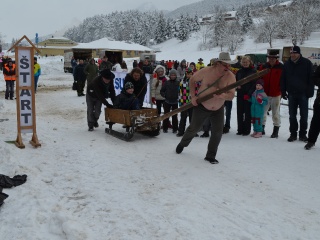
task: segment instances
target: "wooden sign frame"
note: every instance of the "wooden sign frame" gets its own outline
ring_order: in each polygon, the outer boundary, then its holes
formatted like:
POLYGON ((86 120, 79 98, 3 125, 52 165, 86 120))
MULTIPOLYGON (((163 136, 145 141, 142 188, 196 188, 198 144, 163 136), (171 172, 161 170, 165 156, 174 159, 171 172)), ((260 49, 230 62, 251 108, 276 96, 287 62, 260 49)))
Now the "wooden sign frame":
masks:
POLYGON ((8 51, 14 48, 15 50, 16 77, 16 95, 17 117, 17 128, 18 132, 15 144, 18 148, 25 148, 25 145, 23 143, 21 133, 33 133, 30 144, 35 147, 40 147, 41 145, 39 142, 36 131, 36 122, 35 99, 34 66, 34 51, 40 52, 25 35, 20 40, 15 43, 8 51), (30 43, 31 47, 23 47, 18 45, 24 38, 30 43))

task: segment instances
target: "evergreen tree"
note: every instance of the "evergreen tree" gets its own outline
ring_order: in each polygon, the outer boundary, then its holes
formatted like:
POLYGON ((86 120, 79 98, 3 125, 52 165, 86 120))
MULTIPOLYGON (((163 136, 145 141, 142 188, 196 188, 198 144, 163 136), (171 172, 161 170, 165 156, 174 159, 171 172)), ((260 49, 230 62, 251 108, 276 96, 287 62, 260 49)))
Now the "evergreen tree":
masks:
POLYGON ((192 31, 196 31, 196 32, 200 30, 199 16, 198 18, 197 13, 194 17, 192 24, 193 28, 192 26, 192 31))
POLYGON ((249 7, 248 6, 245 10, 244 16, 243 18, 242 29, 245 33, 248 32, 250 28, 253 24, 253 20, 252 20, 249 7))
POLYGON ((187 26, 185 17, 182 15, 181 15, 179 23, 179 29, 177 38, 182 41, 184 41, 188 39, 189 35, 188 29, 187 26))
POLYGON ((167 39, 171 39, 173 35, 173 31, 172 28, 173 28, 172 24, 173 20, 169 18, 168 20, 167 18, 166 24, 165 35, 167 39))
POLYGON ((156 28, 155 35, 155 41, 158 43, 164 42, 166 39, 166 22, 164 18, 162 11, 159 17, 159 20, 156 28))

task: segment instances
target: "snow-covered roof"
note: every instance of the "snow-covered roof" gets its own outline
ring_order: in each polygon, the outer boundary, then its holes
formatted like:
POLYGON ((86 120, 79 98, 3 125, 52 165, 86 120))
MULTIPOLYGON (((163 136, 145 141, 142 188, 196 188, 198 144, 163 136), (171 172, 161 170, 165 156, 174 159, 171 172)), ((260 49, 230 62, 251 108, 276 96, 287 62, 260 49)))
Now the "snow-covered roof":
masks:
POLYGON ((56 39, 67 40, 71 40, 65 37, 52 37, 45 40, 52 39, 56 39))
POLYGON ((117 50, 124 50, 143 51, 153 51, 153 50, 147 47, 137 44, 133 43, 129 43, 121 41, 114 41, 110 40, 107 38, 103 38, 89 43, 80 43, 76 46, 72 47, 74 49, 98 49, 117 50))
POLYGON ((292 4, 292 1, 287 1, 285 2, 280 3, 277 5, 282 6, 288 6, 292 4))
POLYGON ((227 17, 236 17, 236 15, 237 11, 228 11, 224 13, 224 16, 227 17))

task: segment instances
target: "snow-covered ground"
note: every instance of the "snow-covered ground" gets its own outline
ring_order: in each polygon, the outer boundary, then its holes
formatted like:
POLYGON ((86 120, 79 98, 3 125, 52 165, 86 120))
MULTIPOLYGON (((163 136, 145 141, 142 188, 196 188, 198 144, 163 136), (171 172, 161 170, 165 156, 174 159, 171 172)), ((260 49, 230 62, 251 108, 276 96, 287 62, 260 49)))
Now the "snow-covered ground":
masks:
MULTIPOLYGON (((0 239, 41 240, 45 239, 56 240, 106 240, 160 239, 199 240, 274 240, 315 240, 320 238, 320 178, 319 143, 314 149, 307 151, 303 149, 305 144, 298 141, 288 144, 288 108, 281 105, 282 124, 278 139, 269 138, 272 131, 272 119, 268 117, 265 136, 261 140, 236 135, 236 110, 235 103, 232 112, 231 131, 222 138, 217 157, 220 163, 214 166, 204 160, 208 139, 196 138, 179 156, 174 151, 180 139, 170 132, 151 138, 136 133, 132 142, 125 142, 108 135, 103 131, 106 126, 103 114, 99 121, 100 127, 91 132, 87 132, 85 98, 77 97, 75 92, 71 90, 73 80, 71 75, 63 73, 63 64, 60 57, 39 58, 42 68, 36 100, 37 122, 37 132, 41 147, 35 149, 28 143, 31 138, 31 134, 22 134, 25 149, 19 149, 13 144, 4 142, 15 140, 17 135, 16 110, 16 101, 4 100, 4 83, 2 73, 0 77, 0 118, 10 119, 0 123, 0 173, 12 177, 19 174, 28 174, 28 179, 26 183, 15 188, 3 190, 10 196, 0 210, 0 239)), ((211 57, 218 57, 218 49, 200 52, 196 51, 196 40, 181 44, 172 40, 163 45, 158 59, 186 59, 194 62, 201 56, 207 63, 211 57)), ((116 124, 114 128, 123 132, 122 125, 116 124)), ((253 47, 248 43, 243 49, 253 47)), ((256 48, 266 49, 265 44, 256 48)), ((310 110, 309 120, 313 117, 310 110)))

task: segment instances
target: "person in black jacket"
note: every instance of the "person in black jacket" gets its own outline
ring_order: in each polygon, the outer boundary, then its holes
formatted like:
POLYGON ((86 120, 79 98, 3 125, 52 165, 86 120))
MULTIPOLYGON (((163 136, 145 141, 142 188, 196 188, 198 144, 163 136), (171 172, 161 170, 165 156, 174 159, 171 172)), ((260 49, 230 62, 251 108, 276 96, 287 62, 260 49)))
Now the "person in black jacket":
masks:
POLYGON ((290 137, 288 138, 288 142, 292 142, 297 140, 297 133, 299 128, 299 140, 304 142, 308 139, 306 135, 308 126, 308 112, 309 98, 313 97, 314 93, 314 84, 311 78, 313 73, 312 64, 310 60, 306 58, 302 57, 299 46, 293 46, 290 52, 290 59, 284 63, 284 67, 282 73, 280 82, 281 84, 281 90, 282 98, 286 100, 288 99, 289 111, 290 133, 290 137), (299 106, 300 118, 300 130, 298 125, 297 116, 298 108, 299 106))
POLYGON ((320 66, 318 66, 315 71, 313 75, 313 78, 314 84, 318 86, 317 96, 314 102, 313 109, 313 116, 311 121, 310 128, 308 134, 308 142, 305 146, 304 148, 307 150, 308 150, 315 146, 315 142, 316 142, 320 132, 320 66))
MULTIPOLYGON (((173 69, 169 72, 169 80, 166 81, 162 87, 160 91, 161 96, 165 98, 163 106, 165 115, 167 113, 178 108, 179 88, 180 83, 177 79, 177 70, 173 69)), ((173 133, 177 133, 178 127, 178 119, 177 115, 173 115, 175 116, 172 116, 172 127, 173 133)), ((169 125, 169 120, 167 117, 163 122, 163 133, 167 133, 169 125)))
POLYGON ((87 75, 86 77, 86 75, 84 71, 85 67, 84 61, 83 60, 79 60, 79 64, 74 68, 74 80, 77 84, 77 93, 79 97, 81 96, 85 96, 85 94, 83 93, 85 85, 87 75))
POLYGON ((127 82, 131 82, 133 84, 134 88, 134 93, 138 99, 139 101, 139 107, 142 108, 145 96, 147 92, 147 80, 145 76, 143 71, 139 68, 133 68, 131 72, 127 74, 124 80, 124 86, 127 82))
POLYGON ((112 108, 113 106, 107 102, 106 98, 111 98, 113 104, 115 97, 115 91, 114 87, 113 80, 115 76, 109 69, 105 69, 100 72, 100 75, 93 79, 91 83, 88 84, 87 91, 86 99, 87 107, 87 119, 89 131, 93 131, 93 127, 98 127, 98 120, 100 116, 101 112, 101 108, 102 104, 108 107, 112 108))
POLYGON ((139 102, 134 93, 134 87, 132 83, 131 82, 127 82, 124 87, 120 94, 117 97, 116 95, 115 101, 113 107, 125 110, 138 110, 140 109, 139 104, 139 102))
MULTIPOLYGON (((256 85, 254 81, 245 84, 237 88, 237 120, 238 126, 237 135, 241 135, 246 136, 250 134, 251 130, 251 104, 248 100, 250 99, 250 97, 255 90, 255 85, 256 85)), ((236 81, 238 81, 246 77, 255 73, 256 73, 256 71, 253 66, 253 62, 249 56, 246 56, 242 57, 241 62, 242 67, 236 74, 236 81)))

